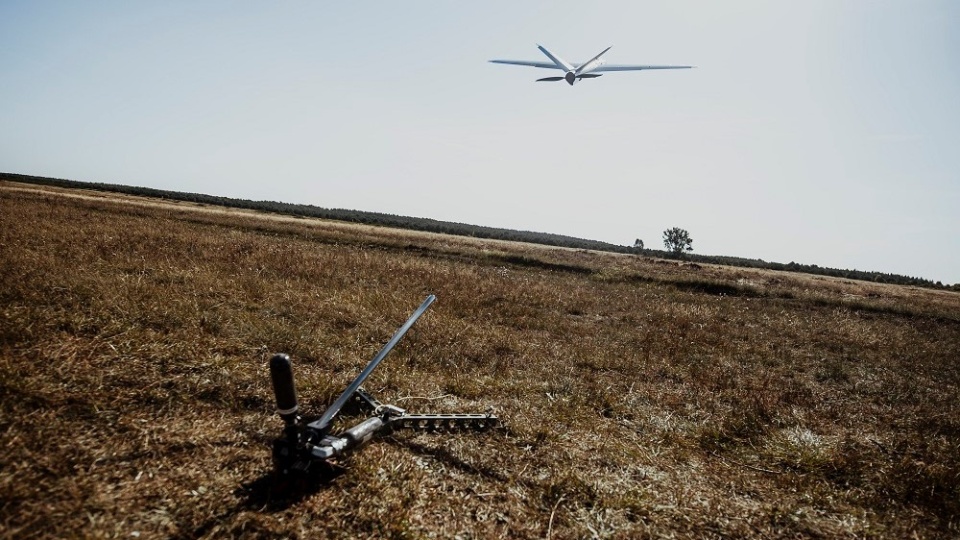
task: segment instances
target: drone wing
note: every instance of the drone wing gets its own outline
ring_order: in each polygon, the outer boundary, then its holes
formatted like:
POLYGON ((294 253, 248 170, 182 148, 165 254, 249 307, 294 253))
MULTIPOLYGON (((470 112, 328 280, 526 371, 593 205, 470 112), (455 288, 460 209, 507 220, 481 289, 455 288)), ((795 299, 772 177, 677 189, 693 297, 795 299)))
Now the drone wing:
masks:
POLYGON ((518 65, 541 68, 554 69, 558 69, 567 72, 574 71, 575 67, 554 54, 543 46, 538 45, 539 50, 553 62, 551 63, 532 61, 508 60, 491 60, 489 62, 503 64, 518 65))
POLYGON ((596 72, 629 71, 662 69, 689 69, 695 67, 693 66, 654 65, 633 65, 611 64, 604 64, 589 71, 596 72))
POLYGON ((576 68, 574 66, 560 58, 544 47, 538 44, 538 49, 554 63, 556 68, 567 72, 572 71, 576 68))
POLYGON ((513 65, 517 65, 541 68, 558 69, 558 66, 553 63, 542 62, 532 61, 510 60, 490 60, 489 62, 493 63, 513 65))

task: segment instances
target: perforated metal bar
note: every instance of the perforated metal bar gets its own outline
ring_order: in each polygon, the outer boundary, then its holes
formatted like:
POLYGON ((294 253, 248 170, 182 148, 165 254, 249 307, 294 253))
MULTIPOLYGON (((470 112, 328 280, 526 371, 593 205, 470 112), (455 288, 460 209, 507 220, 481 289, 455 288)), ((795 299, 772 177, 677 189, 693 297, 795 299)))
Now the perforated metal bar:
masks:
POLYGON ((499 426, 499 419, 495 416, 488 414, 416 414, 414 415, 405 415, 389 420, 388 425, 393 429, 404 429, 430 431, 445 431, 466 430, 481 431, 499 426))

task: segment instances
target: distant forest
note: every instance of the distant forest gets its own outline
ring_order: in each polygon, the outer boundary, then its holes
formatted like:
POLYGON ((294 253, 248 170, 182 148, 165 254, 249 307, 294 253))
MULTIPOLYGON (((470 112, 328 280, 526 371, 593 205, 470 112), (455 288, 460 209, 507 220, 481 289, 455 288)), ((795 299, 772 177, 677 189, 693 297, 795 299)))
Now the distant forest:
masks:
MULTIPOLYGON (((268 212, 287 215, 335 220, 357 223, 498 240, 516 241, 570 248, 650 256, 670 259, 679 257, 665 250, 644 249, 555 234, 513 230, 365 211, 323 208, 317 206, 269 201, 255 201, 192 193, 162 190, 151 188, 40 177, 0 172, 0 180, 68 188, 94 190, 268 212)), ((922 278, 868 271, 836 269, 792 262, 782 263, 728 256, 715 256, 686 253, 678 256, 687 261, 805 273, 874 282, 960 290, 960 284, 948 286, 922 278)))

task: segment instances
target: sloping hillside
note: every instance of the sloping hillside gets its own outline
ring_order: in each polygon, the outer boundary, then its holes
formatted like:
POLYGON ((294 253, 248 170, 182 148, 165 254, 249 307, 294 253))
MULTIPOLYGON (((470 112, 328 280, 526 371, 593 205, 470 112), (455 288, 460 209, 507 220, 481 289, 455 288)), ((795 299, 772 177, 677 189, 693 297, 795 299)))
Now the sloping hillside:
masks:
POLYGON ((5 537, 468 537, 746 537, 823 536, 956 537, 960 521, 960 294, 946 291, 440 235, 111 195, 23 187, 0 183, 0 536, 5 537), (303 408, 319 414, 430 292, 440 298, 365 385, 382 399, 415 410, 443 412, 497 410, 506 426, 484 434, 398 434, 376 441, 329 474, 281 490, 270 474, 270 443, 280 432, 266 370, 269 354, 286 351, 293 357, 303 408))

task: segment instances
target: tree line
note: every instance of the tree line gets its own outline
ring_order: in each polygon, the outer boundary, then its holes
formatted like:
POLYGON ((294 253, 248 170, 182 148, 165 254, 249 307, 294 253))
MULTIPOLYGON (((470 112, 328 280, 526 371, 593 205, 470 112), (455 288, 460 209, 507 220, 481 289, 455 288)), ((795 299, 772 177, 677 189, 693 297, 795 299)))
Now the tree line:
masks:
POLYGON ((98 190, 140 196, 314 218, 327 219, 429 232, 508 241, 519 241, 551 246, 670 258, 682 258, 690 261, 742 267, 768 269, 822 275, 873 282, 912 285, 931 288, 947 288, 960 291, 960 283, 949 286, 923 278, 868 271, 836 269, 792 262, 786 264, 738 257, 701 255, 690 253, 692 240, 686 230, 675 227, 664 232, 665 250, 647 249, 638 238, 632 247, 557 234, 529 231, 522 231, 374 212, 321 207, 272 201, 256 201, 194 193, 163 190, 153 188, 42 177, 0 172, 0 180, 76 189, 98 190))

